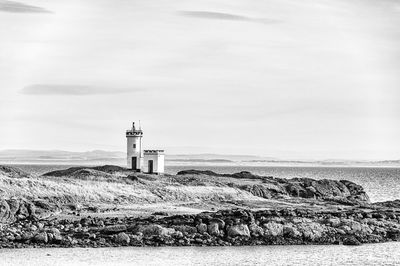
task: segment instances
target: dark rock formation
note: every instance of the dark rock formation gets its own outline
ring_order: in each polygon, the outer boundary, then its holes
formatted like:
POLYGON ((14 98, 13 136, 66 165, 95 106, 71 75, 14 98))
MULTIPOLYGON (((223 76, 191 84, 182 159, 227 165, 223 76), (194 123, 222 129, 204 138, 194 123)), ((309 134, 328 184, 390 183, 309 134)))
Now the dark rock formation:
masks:
POLYGON ((310 212, 306 209, 280 209, 253 211, 242 209, 224 210, 216 212, 208 212, 195 215, 179 215, 164 217, 158 217, 152 216, 144 218, 127 217, 123 218, 84 218, 79 221, 67 220, 36 221, 28 218, 6 225, 0 231, 0 247, 90 247, 137 246, 158 246, 162 245, 177 246, 205 245, 210 246, 241 245, 300 244, 332 244, 359 245, 363 243, 373 243, 400 240, 400 210, 369 209, 367 210, 354 208, 346 211, 328 212, 310 212), (368 218, 366 214, 370 214, 376 218, 368 218))
POLYGON ((52 171, 47 173, 43 174, 43 176, 62 177, 74 176, 78 173, 83 172, 90 173, 91 171, 89 170, 98 171, 96 172, 91 172, 94 173, 99 173, 113 174, 119 172, 125 172, 130 171, 126 168, 112 165, 103 165, 105 166, 87 167, 73 167, 63 170, 52 171))
POLYGON ((245 171, 232 174, 219 174, 211 171, 189 170, 177 172, 177 176, 196 175, 204 175, 216 177, 228 177, 237 179, 260 180, 261 182, 249 185, 236 185, 231 182, 231 185, 247 191, 258 197, 267 198, 273 198, 285 196, 288 196, 304 198, 310 198, 333 201, 349 205, 369 203, 369 197, 368 196, 362 187, 350 181, 344 180, 339 181, 323 179, 321 180, 317 180, 306 178, 297 178, 289 179, 258 176, 245 171))
POLYGON ((0 165, 0 175, 3 175, 10 178, 27 178, 31 177, 31 175, 15 167, 0 165))
POLYGON ((22 199, 14 198, 12 198, 7 200, 3 199, 0 199, 0 223, 11 223, 19 219, 31 219, 35 218, 35 206, 31 203, 22 199))

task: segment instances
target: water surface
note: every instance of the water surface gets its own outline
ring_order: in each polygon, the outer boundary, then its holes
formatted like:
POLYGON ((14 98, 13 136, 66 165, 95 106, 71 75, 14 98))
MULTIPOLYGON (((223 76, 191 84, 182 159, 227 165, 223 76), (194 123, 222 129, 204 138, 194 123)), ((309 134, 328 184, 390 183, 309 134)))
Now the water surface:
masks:
POLYGON ((400 265, 400 242, 391 243, 371 244, 360 246, 317 246, 313 245, 305 246, 256 246, 234 247, 137 247, 84 249, 80 248, 66 249, 58 248, 10 250, 0 250, 0 265, 28 265, 32 266, 59 265, 102 265, 106 266, 115 265, 274 265, 376 265, 400 265))

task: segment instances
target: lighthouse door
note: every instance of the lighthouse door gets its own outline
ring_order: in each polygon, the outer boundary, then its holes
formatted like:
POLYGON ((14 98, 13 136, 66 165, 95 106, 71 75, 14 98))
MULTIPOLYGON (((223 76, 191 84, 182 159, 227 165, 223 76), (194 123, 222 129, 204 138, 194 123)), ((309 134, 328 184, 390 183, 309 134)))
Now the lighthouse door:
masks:
POLYGON ((132 170, 137 170, 137 157, 132 157, 132 170))
POLYGON ((148 173, 152 174, 154 170, 153 169, 153 160, 149 160, 148 163, 148 173))

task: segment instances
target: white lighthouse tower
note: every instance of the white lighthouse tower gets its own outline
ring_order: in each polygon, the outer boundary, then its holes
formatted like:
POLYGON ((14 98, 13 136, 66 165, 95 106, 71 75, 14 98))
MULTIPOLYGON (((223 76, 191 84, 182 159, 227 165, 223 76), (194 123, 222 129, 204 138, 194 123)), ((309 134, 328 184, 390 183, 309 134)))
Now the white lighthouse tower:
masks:
POLYGON ((142 171, 143 164, 143 160, 144 156, 143 155, 142 142, 143 132, 140 128, 138 129, 135 128, 135 123, 132 124, 132 129, 126 131, 127 145, 127 167, 138 172, 142 171))

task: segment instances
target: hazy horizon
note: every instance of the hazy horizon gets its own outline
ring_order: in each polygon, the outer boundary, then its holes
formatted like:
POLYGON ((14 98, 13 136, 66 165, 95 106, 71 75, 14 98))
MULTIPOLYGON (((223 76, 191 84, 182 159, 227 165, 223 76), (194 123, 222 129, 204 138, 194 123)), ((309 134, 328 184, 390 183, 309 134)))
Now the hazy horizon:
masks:
MULTIPOLYGON (((166 155, 168 159, 213 159, 246 160, 257 160, 289 162, 291 161, 306 162, 359 162, 372 163, 386 161, 391 161, 400 163, 400 158, 396 159, 380 160, 364 160, 355 158, 351 159, 335 158, 302 158, 304 159, 286 157, 286 158, 267 156, 252 154, 237 154, 215 153, 168 153, 167 151, 166 155)), ((50 159, 61 158, 67 155, 91 155, 88 157, 94 158, 98 157, 105 159, 104 155, 114 156, 108 159, 125 159, 126 151, 98 150, 75 151, 61 150, 35 150, 13 149, 7 150, 0 150, 0 161, 9 156, 9 158, 13 157, 18 161, 24 158, 37 159, 50 159), (44 156, 49 158, 40 158, 44 156)))
POLYGON ((0 1, 0 142, 0 150, 13 149, 81 151, 94 150, 125 151, 125 130, 131 127, 131 122, 141 120, 145 149, 164 149, 171 154, 200 153, 245 154, 290 159, 321 160, 330 159, 353 160, 400 160, 400 33, 400 2, 393 0, 374 1, 370 0, 275 0, 252 2, 241 0, 200 1, 186 0, 154 1, 58 0, 0 1))

